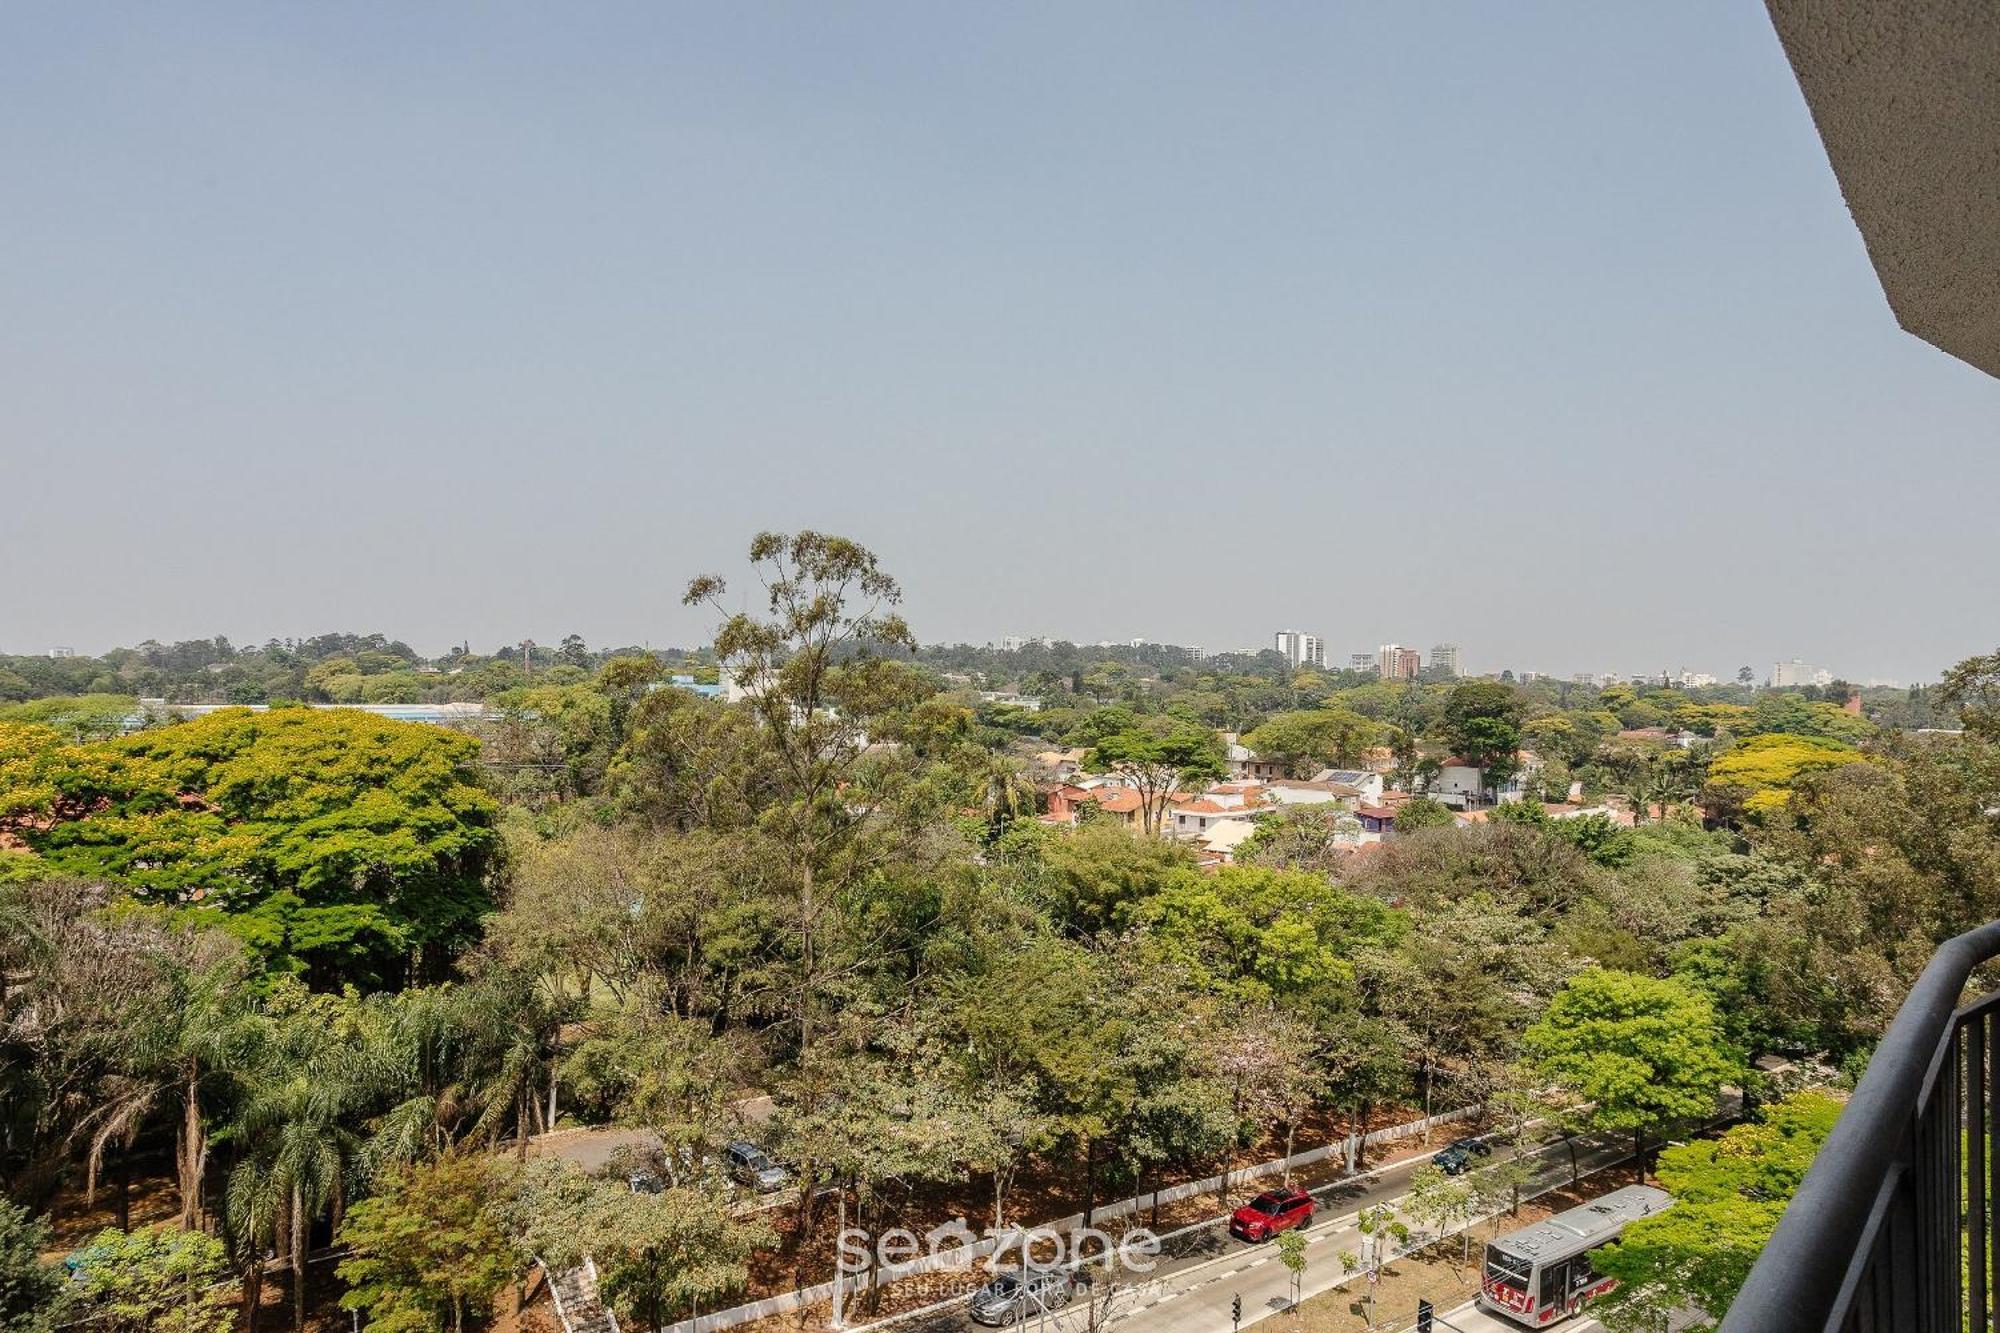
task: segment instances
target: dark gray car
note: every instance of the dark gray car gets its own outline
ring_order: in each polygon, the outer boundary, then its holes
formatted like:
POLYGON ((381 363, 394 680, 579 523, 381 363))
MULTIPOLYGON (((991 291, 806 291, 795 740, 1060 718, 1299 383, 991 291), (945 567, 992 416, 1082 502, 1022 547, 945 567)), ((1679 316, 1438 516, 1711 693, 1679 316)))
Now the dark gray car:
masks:
POLYGON ((1073 1296, 1072 1276, 1065 1271, 1029 1268, 1024 1272, 1003 1273, 972 1296, 968 1312, 975 1322, 988 1326, 999 1326, 1032 1318, 1044 1310, 1051 1311, 1067 1306, 1073 1296))

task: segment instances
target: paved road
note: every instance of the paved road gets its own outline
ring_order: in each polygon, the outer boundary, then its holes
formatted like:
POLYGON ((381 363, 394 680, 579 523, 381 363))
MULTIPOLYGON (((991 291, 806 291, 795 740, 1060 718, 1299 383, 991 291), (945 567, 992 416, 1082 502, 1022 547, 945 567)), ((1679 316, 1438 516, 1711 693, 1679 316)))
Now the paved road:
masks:
MULTIPOLYGON (((1505 1321, 1476 1308, 1476 1304, 1469 1304, 1442 1313, 1436 1321, 1436 1333, 1524 1333, 1524 1326, 1505 1321)), ((1602 1333, 1602 1324, 1586 1315, 1569 1321, 1544 1326, 1559 1329, 1564 1333, 1602 1333)))
MULTIPOLYGON (((1232 1238, 1220 1221, 1174 1240, 1151 1274, 1126 1276, 1111 1299, 1109 1317, 1131 1333, 1214 1333, 1230 1326, 1232 1298, 1241 1296, 1245 1326, 1287 1309, 1291 1300, 1290 1276, 1278 1259, 1275 1244, 1251 1245, 1232 1238)), ((1407 1190, 1409 1179, 1434 1154, 1425 1154, 1367 1175, 1313 1189, 1322 1217, 1307 1229, 1307 1266, 1300 1282, 1300 1300, 1334 1289, 1345 1276, 1339 1255, 1365 1248, 1355 1221, 1358 1210, 1381 1204, 1396 1205, 1407 1190)), ((1530 1154, 1540 1164, 1525 1195, 1567 1184, 1570 1170, 1567 1147, 1558 1142, 1530 1154)), ((968 1333, 976 1328, 959 1305, 927 1315, 913 1316, 896 1326, 911 1333, 968 1333)), ((1585 1172, 1612 1165, 1629 1155, 1629 1140, 1579 1139, 1578 1161, 1585 1172)), ((1027 1333, 1081 1333, 1089 1322, 1081 1296, 1068 1310, 1032 1321, 1027 1333)), ((1564 1333, 1585 1333, 1587 1322, 1563 1326, 1564 1333)))
MULTIPOLYGON (((659 1138, 649 1130, 589 1127, 564 1130, 530 1139, 529 1151, 534 1156, 554 1155, 570 1160, 589 1172, 599 1171, 607 1166, 613 1153, 621 1147, 642 1151, 659 1147, 659 1138)), ((758 1096, 735 1103, 734 1107, 747 1134, 769 1121, 774 1111, 774 1104, 770 1096, 758 1096)))

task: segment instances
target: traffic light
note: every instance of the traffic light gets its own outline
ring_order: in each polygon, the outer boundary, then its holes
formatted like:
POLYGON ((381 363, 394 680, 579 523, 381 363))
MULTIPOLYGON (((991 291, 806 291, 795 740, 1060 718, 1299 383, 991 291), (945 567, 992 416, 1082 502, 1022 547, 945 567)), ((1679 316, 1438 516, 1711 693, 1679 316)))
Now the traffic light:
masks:
POLYGON ((1240 1326, 1242 1310, 1242 1303, 1240 1294, 1232 1296, 1232 1319, 1233 1325, 1240 1326))
POLYGON ((1434 1310, 1432 1303, 1428 1300, 1420 1299, 1418 1303, 1415 1333, 1433 1333, 1434 1326, 1433 1322, 1434 1310))

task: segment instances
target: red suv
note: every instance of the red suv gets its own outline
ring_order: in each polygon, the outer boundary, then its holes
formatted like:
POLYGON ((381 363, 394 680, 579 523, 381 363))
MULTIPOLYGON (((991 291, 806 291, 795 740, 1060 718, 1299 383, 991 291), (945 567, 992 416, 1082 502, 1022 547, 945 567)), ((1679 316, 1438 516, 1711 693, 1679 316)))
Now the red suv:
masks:
POLYGON ((1288 1188, 1265 1191, 1235 1211, 1230 1218, 1229 1229, 1231 1234, 1247 1241, 1258 1242, 1266 1240, 1280 1231, 1310 1223, 1314 1213, 1314 1202, 1306 1191, 1288 1188))

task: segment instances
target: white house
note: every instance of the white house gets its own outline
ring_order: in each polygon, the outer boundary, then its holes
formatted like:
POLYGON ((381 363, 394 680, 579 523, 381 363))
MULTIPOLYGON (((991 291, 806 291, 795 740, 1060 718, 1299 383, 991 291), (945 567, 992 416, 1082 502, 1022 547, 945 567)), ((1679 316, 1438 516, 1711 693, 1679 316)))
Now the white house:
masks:
MULTIPOLYGON (((1482 770, 1456 757, 1447 759, 1425 790, 1427 795, 1445 805, 1463 808, 1484 804, 1486 787, 1482 770)), ((1493 792, 1496 804, 1509 804, 1524 799, 1528 782, 1543 766, 1532 752, 1519 751, 1516 772, 1493 792)))
POLYGON ((1355 789, 1360 799, 1368 804, 1379 803, 1385 789, 1383 774, 1374 771, 1329 769, 1316 773, 1314 782, 1339 784, 1355 789))
POLYGON ((1286 779, 1272 781, 1266 785, 1266 798, 1273 806, 1284 807, 1335 804, 1350 810, 1360 801, 1361 790, 1343 783, 1286 779))
POLYGON ((1445 763, 1426 785, 1425 794, 1434 800, 1446 805, 1462 808, 1482 803, 1484 798, 1483 770, 1458 760, 1454 759, 1445 763))
POLYGON ((1239 818, 1220 821, 1197 839, 1197 844, 1203 851, 1225 863, 1233 862, 1236 849, 1245 841, 1255 834, 1257 828, 1252 820, 1239 818))
POLYGON ((1249 825, 1257 812, 1256 808, 1241 804, 1225 805, 1205 796, 1173 807, 1168 816, 1168 832, 1174 837, 1189 840, 1202 839, 1221 824, 1233 822, 1249 825))

